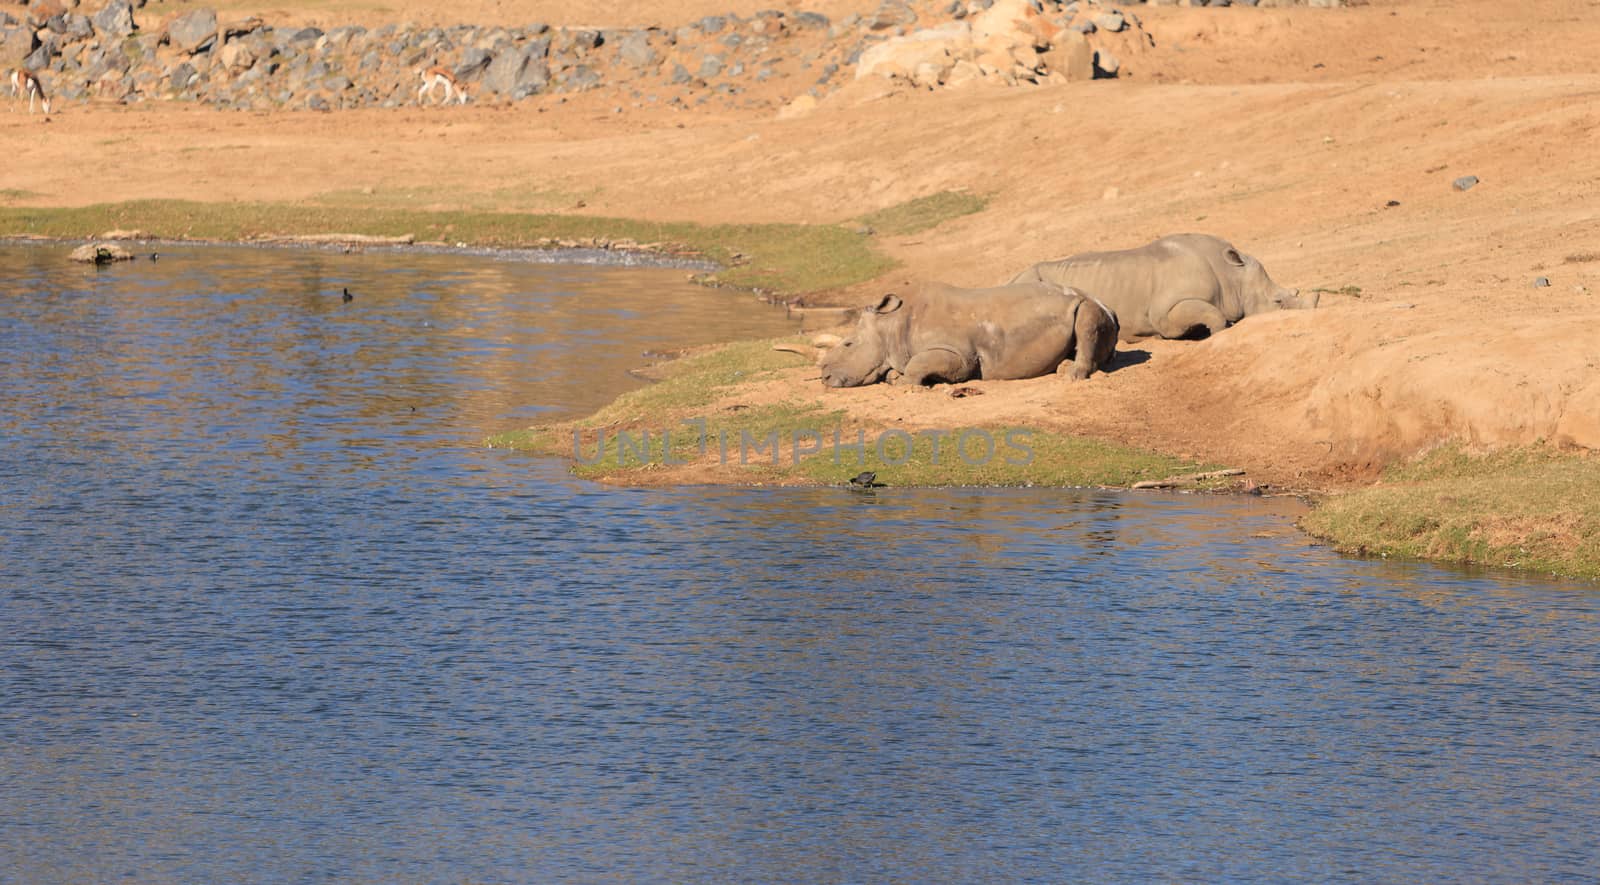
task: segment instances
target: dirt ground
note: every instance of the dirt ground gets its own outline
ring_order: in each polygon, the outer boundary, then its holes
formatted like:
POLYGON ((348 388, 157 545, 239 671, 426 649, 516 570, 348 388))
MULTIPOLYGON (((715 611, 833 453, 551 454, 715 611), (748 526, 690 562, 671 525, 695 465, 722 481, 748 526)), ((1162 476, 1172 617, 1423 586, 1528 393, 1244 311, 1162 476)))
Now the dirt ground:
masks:
MULTIPOLYGON (((936 278, 962 285, 998 284, 1032 262, 1090 249, 1133 247, 1168 232, 1213 232, 1259 257, 1282 285, 1326 289, 1319 310, 1254 317, 1207 341, 1126 344, 1113 372, 1071 385, 1053 378, 980 384, 986 394, 962 399, 889 387, 825 393, 829 405, 925 425, 1028 420, 1247 468, 1264 482, 1323 488, 1368 480, 1382 464, 1451 438, 1482 446, 1546 442, 1600 449, 1600 73, 1598 0, 1378 0, 1345 9, 1138 8, 1156 47, 1127 63, 1131 76, 1113 81, 917 92, 861 80, 825 98, 813 112, 782 120, 776 111, 810 82, 770 81, 749 107, 682 110, 604 91, 504 106, 262 114, 218 111, 171 102, 63 107, 47 122, 21 113, 0 114, 0 135, 10 156, 0 186, 10 204, 53 206, 148 198, 297 201, 350 191, 444 207, 480 194, 523 194, 527 209, 708 222, 837 222, 939 190, 964 189, 991 197, 987 210, 882 245, 905 266, 890 277, 832 297, 858 303, 906 278, 936 278), (1450 182, 1467 174, 1482 181, 1463 193, 1450 182)), ((876 0, 647 0, 596 23, 592 4, 568 0, 469 0, 443 8, 401 0, 380 6, 336 2, 226 5, 279 23, 488 22, 675 25, 709 14, 809 8, 834 16, 875 10, 876 0)), ((817 385, 798 367, 792 384, 817 385)))

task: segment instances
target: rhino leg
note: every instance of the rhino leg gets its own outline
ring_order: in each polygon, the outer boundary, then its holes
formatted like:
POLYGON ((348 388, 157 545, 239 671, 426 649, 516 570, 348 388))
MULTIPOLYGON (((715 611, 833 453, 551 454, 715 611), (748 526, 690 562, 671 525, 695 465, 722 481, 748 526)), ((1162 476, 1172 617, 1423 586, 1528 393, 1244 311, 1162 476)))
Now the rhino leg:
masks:
POLYGON ((1187 299, 1176 303, 1164 316, 1152 317, 1154 327, 1160 336, 1167 339, 1184 338, 1197 328, 1204 327, 1209 335, 1217 334, 1227 327, 1227 320, 1216 306, 1207 301, 1196 299, 1187 299))
POLYGON ((908 361, 904 373, 904 383, 921 386, 936 383, 953 383, 970 379, 974 374, 968 362, 954 351, 941 349, 933 349, 919 352, 908 361))
POLYGON ((1057 374, 1076 380, 1085 380, 1097 369, 1101 369, 1107 364, 1114 353, 1117 331, 1113 321, 1097 303, 1086 300, 1080 302, 1075 309, 1072 332, 1072 359, 1058 364, 1057 374))

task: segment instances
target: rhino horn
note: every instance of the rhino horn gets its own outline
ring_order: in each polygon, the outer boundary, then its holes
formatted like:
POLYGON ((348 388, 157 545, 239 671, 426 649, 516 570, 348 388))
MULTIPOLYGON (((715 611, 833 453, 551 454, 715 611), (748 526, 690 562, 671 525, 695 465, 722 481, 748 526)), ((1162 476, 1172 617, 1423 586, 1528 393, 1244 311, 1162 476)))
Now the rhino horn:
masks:
POLYGON ((828 351, 825 347, 790 343, 773 344, 773 351, 792 353, 805 357, 814 363, 819 363, 828 351))

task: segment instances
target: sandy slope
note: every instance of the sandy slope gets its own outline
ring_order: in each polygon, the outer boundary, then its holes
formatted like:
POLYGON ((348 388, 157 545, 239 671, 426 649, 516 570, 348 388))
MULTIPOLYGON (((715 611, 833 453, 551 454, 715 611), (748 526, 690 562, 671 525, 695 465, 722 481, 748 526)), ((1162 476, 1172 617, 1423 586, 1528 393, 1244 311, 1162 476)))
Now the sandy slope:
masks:
MULTIPOLYGON (((933 422, 1027 417, 1249 467, 1264 480, 1314 486, 1367 477, 1382 462, 1451 437, 1492 445, 1550 440, 1600 449, 1600 76, 1591 47, 1600 44, 1600 16, 1590 0, 1375 2, 1346 10, 1142 9, 1157 48, 1130 62, 1131 79, 1043 87, 912 93, 859 82, 799 119, 777 120, 775 109, 809 84, 772 84, 761 108, 688 112, 642 107, 610 93, 534 100, 514 107, 253 115, 174 105, 69 108, 47 124, 13 113, 0 118, 12 162, 0 180, 14 202, 53 206, 147 197, 296 200, 366 187, 412 205, 446 205, 489 193, 517 208, 713 221, 835 222, 940 189, 965 188, 993 196, 987 211, 885 245, 907 265, 890 278, 836 297, 857 301, 904 278, 927 276, 962 284, 994 284, 1033 261, 1087 249, 1133 246, 1164 233, 1194 230, 1226 236, 1262 259, 1279 283, 1306 288, 1360 287, 1360 295, 1325 294, 1321 310, 1252 319, 1205 343, 1135 343, 1116 371, 1066 389, 1054 379, 986 386, 987 396, 960 400, 888 389, 828 393, 830 403, 933 422), (1483 182, 1464 194, 1449 182, 1469 173, 1483 182)), ((484 21, 587 21, 592 4, 552 1, 454 4, 451 15, 484 21)), ((327 21, 430 20, 432 6, 287 4, 254 8, 327 21)), ((670 0, 629 5, 626 16, 669 24, 723 11, 797 7, 779 1, 670 0)), ((877 3, 822 0, 804 5, 836 15, 877 3)))

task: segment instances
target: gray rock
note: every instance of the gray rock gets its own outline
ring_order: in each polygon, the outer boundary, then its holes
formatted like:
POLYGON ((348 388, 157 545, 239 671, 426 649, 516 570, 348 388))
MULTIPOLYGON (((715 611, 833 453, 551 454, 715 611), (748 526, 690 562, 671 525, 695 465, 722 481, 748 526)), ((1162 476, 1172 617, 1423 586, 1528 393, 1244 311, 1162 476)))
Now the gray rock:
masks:
POLYGON ((464 80, 478 78, 488 67, 493 59, 493 55, 485 49, 467 49, 462 55, 461 60, 454 70, 456 78, 464 80))
POLYGON ((325 97, 319 94, 313 94, 307 99, 306 106, 309 110, 316 111, 327 111, 331 109, 329 103, 325 97))
POLYGON ((744 43, 744 37, 737 33, 729 33, 720 39, 722 45, 732 48, 736 48, 744 43))
POLYGON ((180 92, 186 89, 199 76, 193 65, 188 62, 183 62, 174 67, 170 73, 168 80, 170 90, 180 92))
POLYGON ((791 20, 796 28, 804 29, 821 30, 829 28, 831 23, 827 16, 814 12, 799 12, 794 15, 791 20))
POLYGON ((95 52, 89 59, 87 80, 98 81, 107 74, 113 72, 124 72, 130 67, 130 60, 120 45, 113 45, 95 52))
POLYGON ((1456 178, 1452 183, 1453 188, 1459 191, 1467 191, 1479 183, 1480 179, 1475 174, 1456 178))
POLYGON ((1093 21, 1087 19, 1073 24, 1069 27, 1073 30, 1083 34, 1088 35, 1095 33, 1097 29, 1093 21))
POLYGON ((137 26, 133 22, 133 4, 125 0, 112 0, 104 9, 93 15, 94 30, 105 37, 124 37, 133 33, 137 26))
POLYGON ((566 91, 579 92, 594 88, 601 83, 601 77, 597 72, 585 65, 578 65, 564 77, 562 85, 566 91))
POLYGON ((290 44, 300 44, 313 43, 321 38, 325 34, 321 29, 313 27, 307 27, 294 32, 289 39, 290 44))
POLYGON ((1095 67, 1094 77, 1098 79, 1115 78, 1120 70, 1120 61, 1115 55, 1104 49, 1096 50, 1094 63, 1095 67))
POLYGON ((688 84, 692 81, 692 77, 686 68, 681 64, 675 64, 673 72, 670 79, 670 83, 676 85, 688 84))
POLYGON ((1551 283, 1547 277, 1539 276, 1533 282, 1533 288, 1541 288, 1550 287, 1551 283))
POLYGON ((644 68, 654 65, 658 59, 656 51, 650 46, 649 37, 649 32, 641 30, 631 32, 622 37, 619 42, 619 59, 635 68, 644 68))
POLYGON ((884 0, 877 11, 868 21, 869 29, 877 31, 912 25, 918 20, 916 13, 907 5, 899 0, 884 0))
POLYGON ((217 17, 215 11, 209 8, 198 8, 182 14, 175 18, 168 27, 168 36, 173 46, 182 51, 192 54, 210 45, 215 39, 217 31, 217 17))
POLYGON ((546 60, 549 52, 550 42, 548 38, 540 38, 519 49, 514 48, 499 55, 488 65, 482 81, 485 88, 496 93, 520 98, 542 91, 549 83, 549 72, 546 60))
MULTIPOLYGON (((52 60, 58 53, 59 40, 54 34, 47 32, 41 32, 38 44, 31 53, 23 60, 22 67, 37 71, 48 70, 52 60)), ((9 89, 9 82, 4 85, 9 89)))
POLYGON ((1126 25, 1123 15, 1118 10, 1096 16, 1093 21, 1099 29, 1114 33, 1122 30, 1126 25))
POLYGON ((14 27, 0 31, 0 67, 11 68, 21 66, 23 62, 34 50, 37 45, 35 33, 32 29, 25 27, 14 27))
POLYGON ((86 40, 93 38, 95 34, 95 29, 86 15, 69 14, 64 17, 62 33, 70 42, 86 40))
POLYGON ((707 35, 713 35, 721 32, 727 26, 727 19, 721 16, 707 16, 699 21, 697 25, 700 31, 707 35))
POLYGON ((697 73, 701 79, 710 79, 719 75, 723 68, 723 60, 721 56, 715 55, 707 55, 702 61, 697 73))

